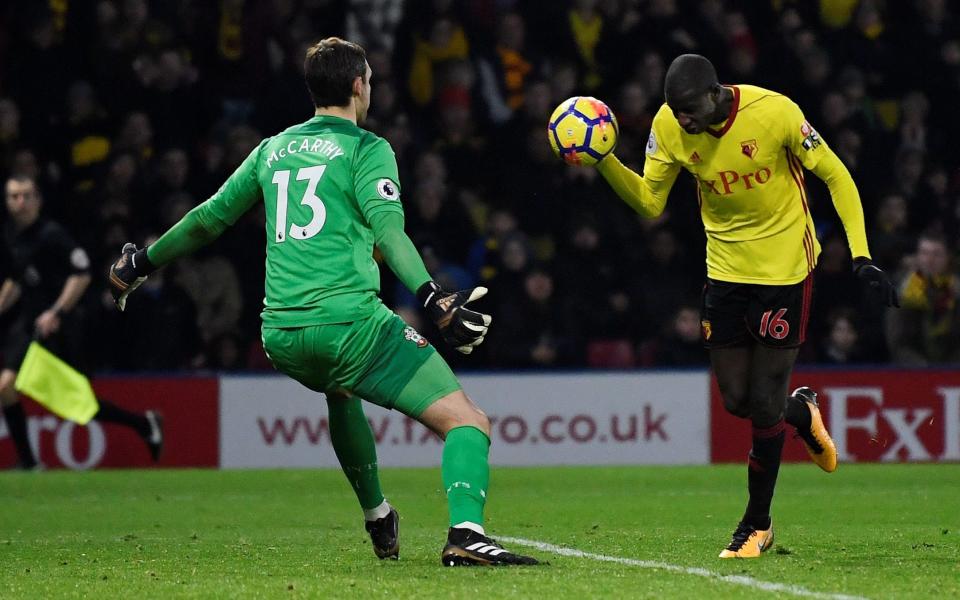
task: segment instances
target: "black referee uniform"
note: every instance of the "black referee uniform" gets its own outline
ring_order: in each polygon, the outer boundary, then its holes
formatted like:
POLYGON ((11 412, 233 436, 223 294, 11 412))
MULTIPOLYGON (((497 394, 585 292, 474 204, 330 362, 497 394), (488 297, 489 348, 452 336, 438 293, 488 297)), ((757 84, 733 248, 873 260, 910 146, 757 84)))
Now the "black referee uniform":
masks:
MULTIPOLYGON (((87 254, 64 228, 56 222, 39 217, 31 224, 19 229, 14 222, 7 222, 4 233, 6 276, 20 287, 20 297, 9 310, 8 327, 2 342, 3 370, 18 371, 31 342, 37 338, 45 348, 76 368, 83 370, 87 363, 83 347, 83 308, 79 303, 67 313, 58 313, 60 324, 58 329, 44 338, 37 334, 36 319, 47 310, 52 310, 71 276, 89 275, 90 261, 87 254)), ((99 421, 116 423, 133 429, 145 442, 154 460, 158 460, 163 441, 161 417, 152 411, 140 414, 125 410, 106 400, 98 398, 99 410, 93 418, 99 421)), ((19 401, 2 408, 18 455, 17 467, 24 469, 38 469, 39 465, 28 442, 25 412, 19 401)))
MULTIPOLYGON (((78 245, 64 228, 57 223, 40 217, 31 225, 18 232, 13 223, 7 223, 4 233, 10 264, 9 277, 20 285, 21 295, 13 309, 12 321, 3 342, 3 368, 17 371, 35 334, 35 320, 45 311, 53 307, 61 293, 68 278, 73 275, 89 275, 90 261, 84 249, 78 245)), ((41 341, 46 348, 76 368, 85 368, 81 329, 83 308, 78 305, 68 313, 60 313, 60 329, 41 341)))

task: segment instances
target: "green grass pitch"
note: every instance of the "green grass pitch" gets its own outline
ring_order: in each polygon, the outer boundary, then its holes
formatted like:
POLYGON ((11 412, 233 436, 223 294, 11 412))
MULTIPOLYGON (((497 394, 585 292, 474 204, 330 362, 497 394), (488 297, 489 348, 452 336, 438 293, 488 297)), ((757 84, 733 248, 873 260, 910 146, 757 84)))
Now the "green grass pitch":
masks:
POLYGON ((868 598, 960 597, 960 465, 844 465, 830 476, 809 465, 785 465, 782 470, 773 512, 777 544, 762 559, 750 561, 722 561, 716 558, 736 524, 745 502, 745 466, 681 467, 494 468, 489 498, 487 529, 492 535, 542 542, 590 553, 574 557, 507 544, 551 562, 549 566, 514 569, 445 569, 438 564, 447 521, 439 469, 387 469, 382 475, 386 493, 401 513, 401 560, 382 562, 373 557, 352 492, 339 471, 203 471, 183 470, 20 473, 0 473, 0 598, 167 598, 171 597, 364 598, 474 597, 479 598, 741 598, 745 596, 838 598, 842 594, 868 598))

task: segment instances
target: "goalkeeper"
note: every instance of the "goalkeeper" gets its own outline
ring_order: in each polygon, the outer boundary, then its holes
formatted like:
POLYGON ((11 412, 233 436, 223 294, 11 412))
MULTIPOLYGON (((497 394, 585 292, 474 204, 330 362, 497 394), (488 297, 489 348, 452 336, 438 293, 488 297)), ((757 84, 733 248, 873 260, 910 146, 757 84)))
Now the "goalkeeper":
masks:
POLYGON ((449 294, 432 281, 406 233, 395 156, 388 142, 360 128, 370 105, 371 71, 362 47, 332 36, 308 49, 304 66, 307 86, 315 107, 315 117, 262 141, 210 199, 198 206, 150 246, 139 250, 128 243, 110 270, 110 283, 119 308, 123 310, 128 294, 154 270, 211 242, 262 199, 266 213, 267 255, 262 334, 264 348, 275 367, 314 391, 326 393, 332 443, 344 473, 357 495, 378 558, 399 556, 398 513, 384 498, 379 483, 374 437, 361 405, 360 398, 411 416, 443 438, 442 477, 448 500, 450 526, 441 559, 443 565, 536 564, 537 560, 506 551, 484 533, 483 515, 489 480, 489 419, 466 395, 445 361, 425 339, 384 306, 379 297, 379 270, 372 256, 375 244, 399 279, 415 294, 448 343, 467 354, 482 342, 491 318, 464 306, 487 293, 483 287, 449 294))

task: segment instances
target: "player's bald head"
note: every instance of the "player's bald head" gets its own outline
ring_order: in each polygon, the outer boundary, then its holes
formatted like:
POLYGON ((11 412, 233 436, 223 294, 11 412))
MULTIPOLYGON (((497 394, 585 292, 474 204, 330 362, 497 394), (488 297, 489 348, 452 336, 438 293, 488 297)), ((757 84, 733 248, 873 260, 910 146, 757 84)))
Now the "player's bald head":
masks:
POLYGON ((671 99, 686 99, 704 94, 715 89, 719 84, 715 68, 707 58, 696 54, 684 54, 675 58, 670 65, 665 76, 664 92, 667 102, 671 105, 671 99))
POLYGON ((721 122, 729 116, 733 94, 719 84, 716 71, 711 62, 703 56, 694 54, 683 54, 673 60, 666 74, 664 88, 665 100, 681 128, 688 134, 699 134, 711 125, 721 122))

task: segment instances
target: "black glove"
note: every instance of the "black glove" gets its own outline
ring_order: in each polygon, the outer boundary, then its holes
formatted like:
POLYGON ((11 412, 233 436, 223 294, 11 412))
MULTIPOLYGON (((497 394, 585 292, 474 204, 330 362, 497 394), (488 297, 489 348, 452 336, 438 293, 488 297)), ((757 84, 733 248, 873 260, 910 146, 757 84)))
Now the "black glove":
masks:
POLYGON ((128 242, 123 246, 120 257, 110 266, 109 275, 110 290, 118 308, 123 311, 125 307, 127 296, 146 280, 147 276, 155 270, 147 255, 146 247, 138 250, 135 244, 128 242))
POLYGON ((488 290, 482 286, 451 293, 443 291, 437 283, 431 281, 422 285, 417 292, 417 299, 437 326, 445 342, 454 347, 461 353, 468 354, 482 342, 492 320, 491 316, 465 308, 466 304, 484 296, 488 290))
POLYGON ((853 259, 853 265, 854 271, 858 278, 865 283, 880 300, 887 306, 899 307, 900 306, 895 287, 885 272, 875 265, 871 259, 863 257, 858 257, 853 259))

